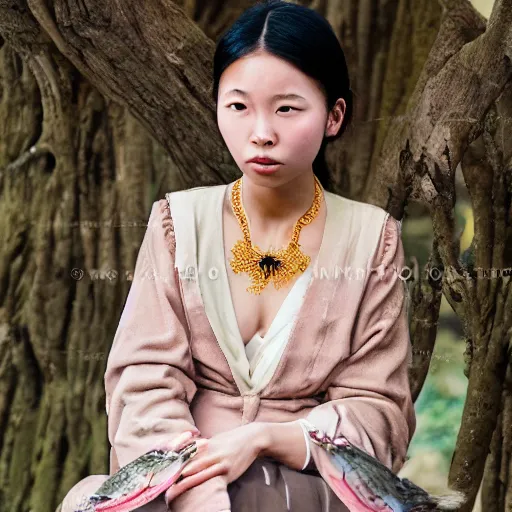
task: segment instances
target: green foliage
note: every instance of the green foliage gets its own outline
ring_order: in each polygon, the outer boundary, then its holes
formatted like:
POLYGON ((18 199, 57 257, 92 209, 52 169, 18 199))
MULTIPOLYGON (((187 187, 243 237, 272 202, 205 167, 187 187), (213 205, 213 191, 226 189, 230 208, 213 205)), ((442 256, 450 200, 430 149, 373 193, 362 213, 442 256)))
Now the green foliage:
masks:
POLYGON ((460 425, 465 396, 448 397, 441 394, 432 379, 428 379, 415 406, 417 414, 418 426, 409 450, 409 456, 414 456, 416 452, 427 449, 436 451, 441 453, 446 464, 446 472, 450 463, 460 425))
POLYGON ((409 449, 409 457, 413 457, 421 452, 430 451, 435 451, 440 453, 446 466, 443 470, 448 471, 460 426, 467 389, 467 380, 463 373, 463 355, 464 345, 461 339, 448 329, 439 329, 436 348, 432 357, 430 370, 422 390, 415 404, 415 409, 417 417, 417 428, 409 449))

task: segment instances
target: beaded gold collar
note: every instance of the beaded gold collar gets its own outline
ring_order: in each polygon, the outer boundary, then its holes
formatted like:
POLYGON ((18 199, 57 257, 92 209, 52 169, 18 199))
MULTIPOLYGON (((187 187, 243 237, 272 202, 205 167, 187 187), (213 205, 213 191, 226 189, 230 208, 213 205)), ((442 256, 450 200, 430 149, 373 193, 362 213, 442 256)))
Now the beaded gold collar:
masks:
POLYGON ((246 290, 251 293, 260 294, 271 280, 274 285, 275 289, 279 289, 287 284, 297 272, 304 272, 312 259, 301 252, 298 240, 302 227, 312 222, 317 215, 320 207, 322 192, 322 188, 318 179, 315 175, 315 195, 311 206, 308 210, 295 224, 292 237, 287 247, 276 251, 262 251, 259 247, 252 244, 246 215, 242 204, 241 191, 242 178, 238 179, 233 186, 231 194, 231 205, 243 233, 243 240, 238 240, 231 250, 234 256, 230 263, 231 267, 235 273, 248 273, 253 283, 246 290))

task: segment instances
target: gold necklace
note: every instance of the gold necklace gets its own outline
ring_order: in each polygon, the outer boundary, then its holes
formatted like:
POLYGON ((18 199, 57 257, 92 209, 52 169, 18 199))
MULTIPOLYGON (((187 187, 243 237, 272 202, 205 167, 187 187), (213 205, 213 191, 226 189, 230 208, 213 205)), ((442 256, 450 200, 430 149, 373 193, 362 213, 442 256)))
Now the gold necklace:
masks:
POLYGON ((298 271, 304 272, 311 261, 310 257, 301 252, 298 241, 300 232, 303 226, 311 223, 318 213, 322 195, 322 188, 318 179, 315 175, 315 195, 311 206, 308 210, 295 224, 291 240, 286 248, 275 251, 271 250, 263 252, 258 246, 253 245, 251 241, 248 223, 242 203, 241 196, 241 190, 242 178, 238 179, 233 186, 231 196, 231 205, 245 238, 237 241, 231 250, 234 256, 230 263, 231 267, 235 273, 247 272, 253 283, 246 290, 251 293, 260 294, 270 281, 273 281, 275 289, 282 288, 298 271))

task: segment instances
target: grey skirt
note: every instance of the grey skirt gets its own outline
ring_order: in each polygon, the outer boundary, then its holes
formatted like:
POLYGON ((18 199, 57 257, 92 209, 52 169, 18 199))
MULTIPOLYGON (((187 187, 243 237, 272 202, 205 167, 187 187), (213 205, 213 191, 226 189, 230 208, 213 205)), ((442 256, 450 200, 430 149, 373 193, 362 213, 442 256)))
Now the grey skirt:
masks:
MULTIPOLYGON (((293 470, 271 458, 257 458, 241 477, 228 485, 228 492, 231 503, 231 512, 349 512, 349 510, 316 471, 305 471, 301 472, 293 470)), ((69 492, 56 512, 75 512, 81 508, 78 504, 83 502, 84 497, 91 494, 107 479, 109 475, 90 475, 75 485, 69 492)), ((166 506, 163 493, 150 503, 136 509, 136 512, 167 512, 173 509, 166 506)))
POLYGON ((349 512, 348 508, 335 494, 317 471, 296 471, 270 458, 258 458, 240 478, 228 485, 228 492, 231 499, 231 512, 288 512, 349 512))

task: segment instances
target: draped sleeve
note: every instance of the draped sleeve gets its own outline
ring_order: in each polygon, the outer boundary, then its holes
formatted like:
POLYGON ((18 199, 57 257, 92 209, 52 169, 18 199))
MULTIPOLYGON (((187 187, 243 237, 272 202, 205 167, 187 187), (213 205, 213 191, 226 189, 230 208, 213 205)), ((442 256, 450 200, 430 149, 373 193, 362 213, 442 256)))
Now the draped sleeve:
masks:
MULTIPOLYGON (((104 379, 106 394, 106 407, 108 418, 108 437, 111 444, 111 474, 150 449, 169 444, 178 435, 193 428, 195 424, 189 406, 196 392, 195 372, 190 350, 188 329, 184 307, 181 298, 179 279, 174 264, 176 246, 172 219, 167 200, 163 199, 153 203, 148 225, 137 257, 132 284, 120 320, 109 355, 104 379)), ((172 511, 177 512, 214 512, 231 508, 225 481, 219 476, 210 479, 178 496, 172 503, 172 511)))
MULTIPOLYGON (((405 461, 407 449, 416 427, 416 418, 409 385, 408 368, 412 362, 412 351, 408 325, 405 282, 399 277, 404 264, 404 251, 401 238, 399 221, 388 214, 384 224, 355 322, 350 356, 339 364, 327 390, 324 402, 313 409, 305 418, 316 427, 324 431, 333 438, 343 434, 350 442, 378 459, 395 473, 399 472, 405 461)), ((319 460, 321 447, 310 441, 312 457, 310 467, 316 467, 327 482, 329 481, 319 460)))

